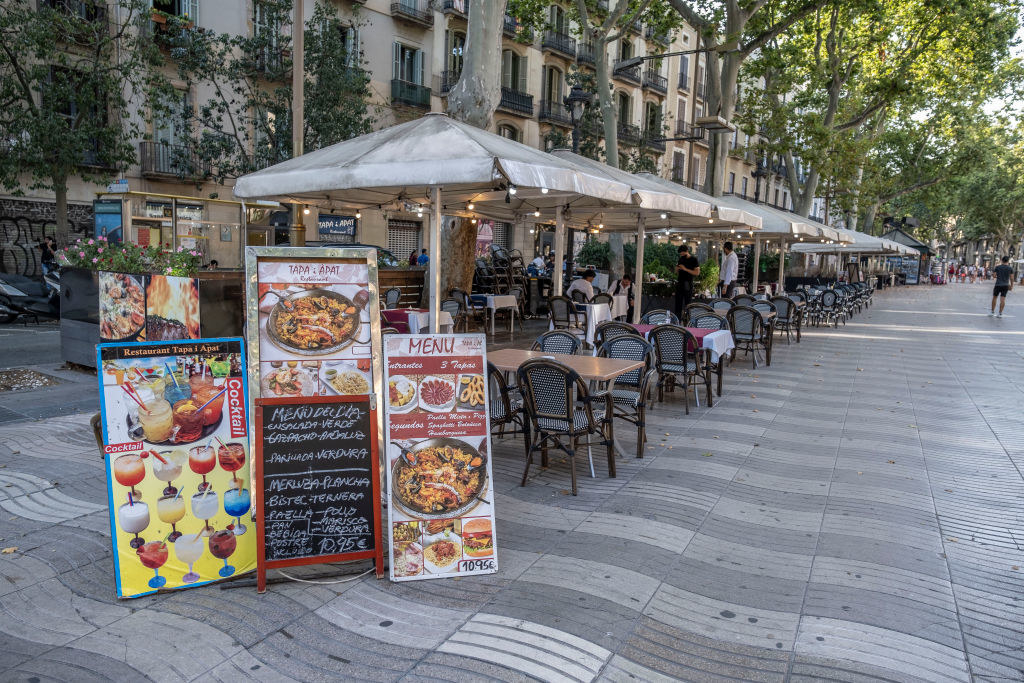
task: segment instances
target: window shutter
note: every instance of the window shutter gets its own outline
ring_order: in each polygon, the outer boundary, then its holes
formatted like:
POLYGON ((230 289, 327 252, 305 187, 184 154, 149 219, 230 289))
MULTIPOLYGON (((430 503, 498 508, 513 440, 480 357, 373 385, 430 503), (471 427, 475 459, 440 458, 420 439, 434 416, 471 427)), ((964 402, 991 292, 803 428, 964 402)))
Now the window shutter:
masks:
POLYGON ((401 60, 401 43, 395 42, 393 46, 393 79, 401 80, 401 70, 400 66, 401 60))
POLYGON ((518 76, 516 89, 520 92, 528 92, 527 81, 527 58, 524 56, 519 59, 518 66, 518 76))
POLYGON ((414 81, 418 86, 423 84, 423 50, 414 50, 413 75, 414 81))
POLYGON ((200 25, 199 0, 187 0, 186 7, 186 12, 188 17, 197 28, 200 25))
POLYGON ((512 83, 512 53, 509 49, 502 52, 502 70, 501 85, 504 87, 511 87, 512 83))

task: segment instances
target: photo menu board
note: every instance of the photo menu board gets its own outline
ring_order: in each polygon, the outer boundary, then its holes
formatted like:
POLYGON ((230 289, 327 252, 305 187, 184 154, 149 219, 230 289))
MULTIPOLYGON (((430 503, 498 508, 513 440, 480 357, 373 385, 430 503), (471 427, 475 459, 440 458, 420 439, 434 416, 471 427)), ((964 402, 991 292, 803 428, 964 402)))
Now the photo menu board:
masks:
POLYGON ((373 558, 378 576, 383 576, 383 550, 379 540, 381 479, 378 447, 382 425, 377 409, 381 365, 379 307, 375 250, 364 248, 312 248, 248 247, 246 251, 247 307, 250 393, 254 396, 256 480, 254 486, 258 536, 258 591, 265 590, 267 569, 373 558))
POLYGON ((116 586, 118 597, 137 597, 162 589, 187 588, 250 571, 256 568, 256 540, 248 522, 251 506, 245 378, 246 367, 242 339, 223 338, 192 341, 103 344, 98 346, 98 370, 116 586))
POLYGON ((384 341, 387 414, 386 434, 389 549, 391 580, 401 581, 495 573, 497 569, 486 374, 485 335, 387 335, 384 341))

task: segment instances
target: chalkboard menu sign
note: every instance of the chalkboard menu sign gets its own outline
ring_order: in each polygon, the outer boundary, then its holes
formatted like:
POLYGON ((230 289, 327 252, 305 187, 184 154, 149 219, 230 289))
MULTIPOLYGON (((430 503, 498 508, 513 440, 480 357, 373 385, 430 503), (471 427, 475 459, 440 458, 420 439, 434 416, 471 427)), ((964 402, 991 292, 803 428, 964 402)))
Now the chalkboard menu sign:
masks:
POLYGON ((305 397, 258 400, 256 410, 257 455, 255 462, 257 501, 257 541, 260 548, 258 590, 264 590, 266 569, 298 565, 364 559, 376 559, 379 574, 383 566, 383 551, 378 541, 380 525, 380 477, 375 435, 377 417, 369 396, 305 397))

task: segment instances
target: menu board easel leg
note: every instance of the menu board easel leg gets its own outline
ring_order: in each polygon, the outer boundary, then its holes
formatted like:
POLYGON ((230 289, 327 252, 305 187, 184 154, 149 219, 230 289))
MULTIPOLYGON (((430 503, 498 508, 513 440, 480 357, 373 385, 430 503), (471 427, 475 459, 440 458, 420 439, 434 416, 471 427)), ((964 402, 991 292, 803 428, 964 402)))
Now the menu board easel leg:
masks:
POLYGON ((266 570, 264 566, 259 566, 257 572, 258 573, 257 580, 257 591, 260 595, 266 592, 266 570))

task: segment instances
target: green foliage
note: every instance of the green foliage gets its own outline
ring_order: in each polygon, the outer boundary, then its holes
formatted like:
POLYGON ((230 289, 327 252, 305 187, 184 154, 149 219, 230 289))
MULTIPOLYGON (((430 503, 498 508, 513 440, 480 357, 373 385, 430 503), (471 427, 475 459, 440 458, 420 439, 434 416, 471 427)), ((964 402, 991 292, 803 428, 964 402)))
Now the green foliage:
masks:
POLYGON ((140 246, 133 243, 109 243, 105 237, 84 238, 58 252, 58 259, 62 264, 91 270, 133 273, 153 273, 180 276, 195 276, 203 262, 201 252, 180 247, 176 250, 166 249, 158 245, 148 246, 140 246))
MULTIPOLYGON (((649 238, 645 243, 644 256, 644 273, 653 274, 661 278, 675 281, 675 270, 678 259, 677 247, 667 243, 652 242, 649 238)), ((611 250, 608 242, 590 239, 583 245, 576 259, 577 263, 593 264, 602 269, 606 269, 610 266, 611 250)), ((636 271, 636 245, 631 242, 623 245, 624 264, 626 272, 635 275, 636 271)))
POLYGON ((709 258, 702 263, 700 267, 700 274, 696 282, 696 291, 702 292, 707 291, 714 291, 719 281, 719 273, 720 269, 717 260, 709 258))
MULTIPOLYGON (((220 182, 286 160, 292 156, 291 73, 291 42, 288 29, 292 12, 292 0, 259 0, 264 29, 250 35, 219 34, 193 28, 185 17, 169 17, 164 40, 177 67, 179 79, 195 87, 211 91, 215 94, 192 110, 180 111, 180 94, 168 80, 153 92, 151 102, 155 117, 184 116, 183 126, 193 134, 184 141, 212 178, 220 182)), ((304 59, 306 68, 303 137, 306 152, 369 132, 374 121, 367 104, 370 96, 369 77, 360 54, 350 54, 334 10, 325 0, 317 0, 305 31, 304 59)))
MULTIPOLYGON (((574 64, 566 75, 566 84, 569 89, 576 86, 595 96, 594 103, 586 108, 579 124, 580 143, 579 154, 595 160, 604 160, 604 147, 601 143, 603 132, 602 123, 603 119, 596 103, 596 80, 593 74, 588 71, 578 69, 574 64)), ((570 134, 562 132, 559 128, 552 127, 550 131, 545 135, 545 144, 548 149, 561 148, 572 149, 572 140, 570 134)))
POLYGON ((84 15, 63 8, 63 3, 44 4, 20 0, 4 0, 0 5, 0 104, 0 186, 19 195, 26 189, 52 190, 58 195, 58 226, 66 230, 66 213, 60 216, 61 196, 66 197, 68 181, 75 176, 89 182, 105 182, 136 160, 136 142, 141 126, 134 118, 120 115, 129 101, 142 93, 153 73, 151 68, 158 56, 151 42, 139 36, 148 16, 148 4, 142 0, 120 0, 109 8, 103 3, 82 2, 84 15))

